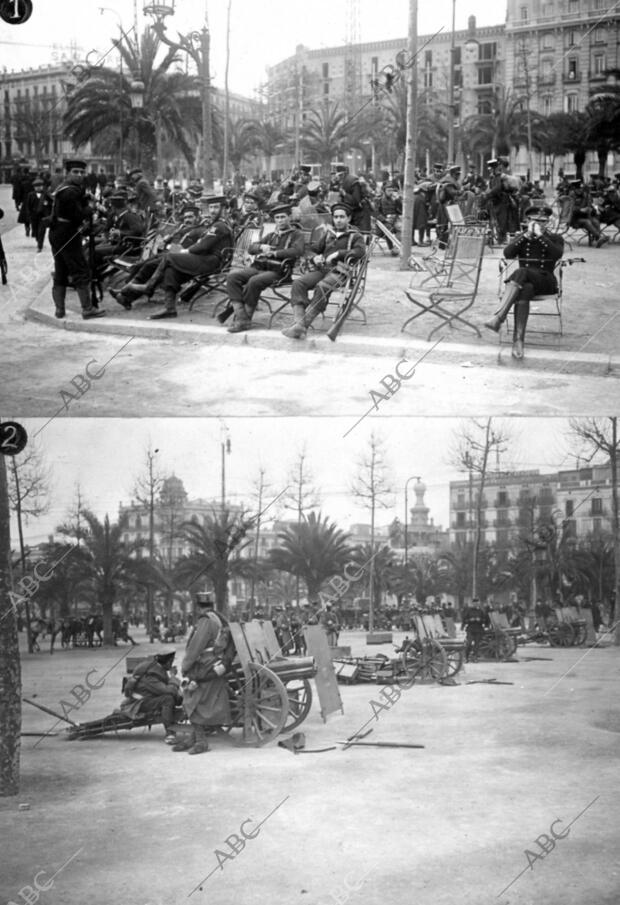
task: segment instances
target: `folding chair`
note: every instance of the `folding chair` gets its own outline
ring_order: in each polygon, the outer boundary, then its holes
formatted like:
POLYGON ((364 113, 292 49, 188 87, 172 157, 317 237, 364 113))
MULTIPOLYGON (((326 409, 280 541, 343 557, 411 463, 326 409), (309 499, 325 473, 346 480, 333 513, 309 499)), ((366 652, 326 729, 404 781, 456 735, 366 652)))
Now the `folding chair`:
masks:
POLYGON ((373 221, 373 239, 370 246, 371 250, 382 241, 385 241, 389 250, 389 241, 400 255, 402 248, 402 244, 401 240, 396 234, 396 227, 397 217, 393 225, 393 232, 386 224, 375 218, 373 221))
POLYGON ((455 225, 450 229, 448 243, 442 256, 438 246, 434 247, 431 253, 419 259, 413 255, 409 258, 409 267, 418 274, 424 274, 424 278, 416 285, 421 288, 430 285, 441 286, 449 271, 455 253, 457 236, 461 235, 470 236, 486 236, 487 229, 485 225, 455 225))
MULTIPOLYGON (((563 273, 565 268, 575 263, 586 263, 584 258, 562 258, 555 264, 554 273, 559 288, 556 293, 536 295, 530 300, 530 311, 527 330, 528 334, 550 335, 563 336, 562 304, 563 298, 563 273), (532 317, 550 318, 556 321, 557 329, 546 329, 544 320, 541 327, 533 329, 529 324, 532 317), (543 310, 546 304, 549 310, 543 310)), ((511 260, 501 259, 499 263, 499 275, 498 296, 501 301, 506 278, 519 264, 519 260, 511 260)), ((521 259, 526 264, 531 263, 539 266, 540 259, 521 259)), ((510 334, 509 318, 505 323, 505 334, 510 334)), ((499 334, 499 342, 502 343, 502 330, 499 334)))
POLYGON ((413 321, 427 313, 435 315, 441 322, 427 335, 428 342, 438 330, 447 326, 451 328, 455 322, 467 327, 481 337, 478 327, 462 315, 472 307, 477 293, 485 244, 485 236, 458 232, 455 237, 454 255, 449 264, 449 268, 441 284, 429 290, 414 286, 404 290, 408 299, 420 310, 406 320, 401 328, 401 333, 413 321), (446 306, 453 306, 453 310, 446 306))
MULTIPOLYGON (((233 247, 225 250, 222 256, 220 269, 215 273, 194 277, 181 292, 180 301, 189 301, 188 310, 192 311, 197 301, 214 291, 224 292, 224 286, 228 273, 233 267, 237 268, 247 266, 249 262, 248 249, 252 243, 259 240, 262 227, 248 227, 242 229, 235 238, 235 243, 233 247)), ((224 306, 226 299, 220 298, 213 311, 213 317, 224 306)))

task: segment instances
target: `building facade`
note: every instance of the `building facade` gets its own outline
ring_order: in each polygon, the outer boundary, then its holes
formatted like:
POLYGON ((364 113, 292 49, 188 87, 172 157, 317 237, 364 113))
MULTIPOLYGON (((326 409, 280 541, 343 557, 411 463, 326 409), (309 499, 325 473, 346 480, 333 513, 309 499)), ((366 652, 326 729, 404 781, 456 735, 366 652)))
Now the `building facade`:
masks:
MULTIPOLYGON (((494 473, 487 476, 482 497, 481 538, 483 545, 504 549, 535 538, 537 528, 542 524, 564 524, 566 534, 579 540, 598 535, 609 534, 612 530, 612 489, 610 464, 606 464, 542 475, 538 470, 517 472, 494 473)), ((458 547, 474 541, 476 529, 476 511, 480 485, 478 478, 450 482, 450 543, 458 547)))

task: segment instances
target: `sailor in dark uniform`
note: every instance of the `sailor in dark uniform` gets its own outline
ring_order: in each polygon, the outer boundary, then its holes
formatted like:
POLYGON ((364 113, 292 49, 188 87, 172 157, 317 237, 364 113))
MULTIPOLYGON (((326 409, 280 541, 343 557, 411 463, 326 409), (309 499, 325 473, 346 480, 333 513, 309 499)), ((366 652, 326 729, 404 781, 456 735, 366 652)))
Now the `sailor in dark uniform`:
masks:
POLYGON ((182 285, 197 276, 206 276, 220 271, 222 264, 222 254, 232 247, 233 240, 231 227, 224 217, 226 198, 222 196, 209 196, 204 199, 207 205, 210 223, 202 239, 184 251, 173 253, 168 253, 162 281, 165 289, 165 310, 153 315, 149 319, 177 318, 176 296, 182 285))
POLYGON ((291 301, 294 317, 294 325, 281 331, 285 336, 295 339, 305 339, 307 329, 318 315, 324 311, 327 306, 330 293, 345 281, 347 267, 346 262, 348 258, 362 259, 366 249, 364 238, 361 232, 351 225, 351 208, 343 202, 338 202, 331 207, 333 224, 322 232, 318 240, 309 246, 314 255, 311 259, 315 269, 294 280, 291 289, 291 301), (312 302, 309 301, 308 291, 314 289, 312 302))
POLYGON ((251 244, 248 250, 250 254, 256 256, 251 266, 231 271, 227 277, 226 290, 235 312, 235 322, 227 331, 233 333, 240 332, 251 329, 251 319, 256 309, 261 292, 280 279, 285 261, 290 264, 302 256, 304 249, 304 233, 290 223, 292 208, 287 204, 280 204, 270 209, 275 222, 275 229, 258 242, 251 244))
POLYGON ((55 316, 62 319, 65 315, 65 299, 69 276, 78 295, 82 310, 82 318, 87 319, 102 316, 106 313, 93 307, 89 287, 90 276, 88 264, 83 251, 82 242, 82 231, 84 224, 92 220, 92 212, 83 188, 83 182, 86 166, 85 161, 72 159, 65 162, 66 176, 64 181, 55 192, 49 234, 49 238, 54 258, 54 270, 52 294, 55 305, 55 316))
POLYGON ((488 614, 484 611, 480 605, 479 598, 474 597, 470 606, 465 608, 462 619, 462 628, 466 633, 465 659, 467 663, 471 656, 474 660, 478 660, 479 649, 482 638, 484 634, 484 630, 489 624, 490 620, 488 614))
POLYGON ((503 250, 504 257, 508 259, 519 258, 519 267, 508 277, 502 299, 500 310, 485 326, 495 332, 499 331, 513 304, 515 304, 513 347, 512 353, 515 358, 522 359, 525 334, 530 307, 530 301, 535 295, 556 293, 559 287, 554 272, 555 264, 563 257, 564 241, 560 235, 549 232, 546 228, 553 211, 548 207, 530 207, 524 212, 528 222, 526 230, 509 243, 503 250))

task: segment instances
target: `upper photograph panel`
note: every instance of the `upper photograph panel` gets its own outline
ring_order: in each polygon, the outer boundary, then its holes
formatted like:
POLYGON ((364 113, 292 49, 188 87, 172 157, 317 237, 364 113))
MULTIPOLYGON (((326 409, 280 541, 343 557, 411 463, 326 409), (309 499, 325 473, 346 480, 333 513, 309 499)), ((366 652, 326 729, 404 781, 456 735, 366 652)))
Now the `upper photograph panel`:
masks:
POLYGON ((591 415, 617 412, 620 336, 616 283, 620 270, 620 77, 615 44, 620 11, 601 0, 508 0, 504 7, 485 2, 394 0, 389 16, 371 0, 312 4, 271 0, 268 11, 246 0, 99 3, 64 0, 62 16, 39 0, 3 0, 0 4, 2 102, 0 106, 0 321, 4 338, 0 405, 23 416, 328 415, 591 415))

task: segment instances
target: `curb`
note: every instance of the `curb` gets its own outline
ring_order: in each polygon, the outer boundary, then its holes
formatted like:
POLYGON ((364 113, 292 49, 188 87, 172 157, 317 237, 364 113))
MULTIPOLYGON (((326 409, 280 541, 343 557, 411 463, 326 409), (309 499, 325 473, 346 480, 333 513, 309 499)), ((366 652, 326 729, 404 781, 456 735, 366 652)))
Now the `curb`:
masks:
POLYGON ((50 279, 40 295, 24 312, 24 318, 56 329, 93 334, 112 335, 160 340, 173 340, 210 345, 246 346, 251 349, 285 352, 302 351, 326 355, 362 357, 373 356, 391 361, 405 359, 413 364, 436 345, 427 361, 461 366, 465 368, 496 367, 511 367, 517 374, 524 370, 559 375, 581 375, 620 377, 620 355, 580 352, 562 352, 534 347, 526 348, 526 358, 518 362, 512 359, 510 345, 473 345, 451 342, 441 338, 437 344, 420 339, 379 337, 371 339, 358 335, 345 334, 332 343, 324 334, 318 334, 303 342, 286 339, 279 332, 259 329, 239 334, 228 334, 223 327, 195 324, 185 321, 164 326, 112 316, 105 319, 84 321, 77 314, 75 319, 58 320, 48 312, 52 286, 50 279))

